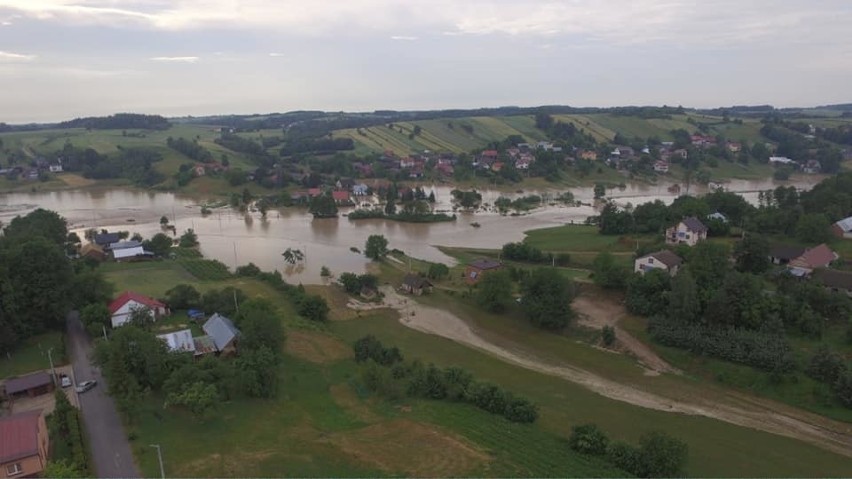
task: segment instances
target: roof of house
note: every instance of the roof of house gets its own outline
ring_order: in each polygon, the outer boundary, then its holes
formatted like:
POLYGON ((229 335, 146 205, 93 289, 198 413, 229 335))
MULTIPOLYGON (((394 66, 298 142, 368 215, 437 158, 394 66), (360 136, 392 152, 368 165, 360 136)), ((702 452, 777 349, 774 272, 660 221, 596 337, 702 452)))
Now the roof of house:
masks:
POLYGON ((669 250, 662 250, 657 252, 651 253, 640 258, 637 258, 640 260, 645 258, 652 257, 657 260, 664 264, 670 268, 679 265, 683 263, 683 259, 676 254, 669 250))
POLYGON ((5 463, 39 454, 38 443, 39 419, 41 413, 40 409, 16 414, 0 419, 0 463, 5 463))
POLYGON ((799 257, 806 251, 805 247, 783 244, 771 245, 769 256, 783 260, 791 260, 799 257))
POLYGON ((840 220, 835 223, 843 232, 848 232, 852 231, 852 216, 848 217, 840 220))
POLYGON ((682 223, 691 231, 698 233, 706 232, 707 228, 700 220, 694 217, 689 217, 682 220, 682 223))
POLYGON ((109 245, 116 242, 120 241, 120 237, 118 233, 102 233, 94 235, 94 240, 96 244, 103 245, 109 245))
POLYGON ((101 256, 106 255, 102 247, 94 243, 87 243, 81 247, 80 254, 84 256, 89 254, 94 253, 101 256))
POLYGON ((824 243, 811 249, 806 250, 803 254, 794 260, 798 266, 805 266, 813 268, 824 267, 828 266, 833 261, 835 261, 839 256, 824 243))
POLYGON ((43 371, 9 379, 5 382, 4 387, 7 394, 16 394, 30 389, 47 385, 52 383, 51 375, 46 372, 43 371))
POLYGON ((824 286, 841 289, 852 290, 852 273, 843 271, 821 268, 813 271, 813 278, 824 285, 824 286))
POLYGON ((231 320, 226 317, 216 313, 204 323, 203 328, 204 332, 212 338, 216 348, 220 350, 225 348, 235 337, 239 336, 240 333, 231 320))
POLYGON ((419 289, 432 286, 432 283, 425 278, 421 276, 413 274, 407 274, 403 280, 403 284, 408 286, 414 289, 419 289))
POLYGON ((353 179, 349 178, 341 178, 339 181, 342 187, 349 188, 351 188, 355 183, 353 179))
POLYGON ((166 342, 171 352, 195 352, 195 343, 193 339, 191 329, 185 329, 165 334, 157 335, 158 338, 166 342))
POLYGON ((165 304, 157 300, 141 294, 139 293, 129 291, 125 291, 109 304, 108 307, 110 314, 113 314, 121 308, 125 304, 131 300, 149 307, 152 308, 156 308, 165 307, 165 304))
POLYGON ((348 191, 333 191, 332 194, 333 199, 337 201, 346 201, 350 200, 350 195, 348 191))
POLYGON ((479 259, 469 263, 469 266, 481 270, 485 270, 494 269, 502 267, 502 263, 496 260, 490 259, 479 259))
POLYGON ((134 248, 142 246, 142 243, 134 240, 127 241, 122 241, 110 244, 110 249, 115 250, 119 249, 134 248))
POLYGON ((146 252, 141 245, 136 247, 115 249, 112 250, 113 256, 116 259, 121 259, 131 257, 142 256, 146 254, 146 252))
POLYGON ((727 222, 728 220, 727 216, 720 212, 716 211, 717 212, 712 213, 707 216, 707 219, 717 219, 722 221, 727 222))

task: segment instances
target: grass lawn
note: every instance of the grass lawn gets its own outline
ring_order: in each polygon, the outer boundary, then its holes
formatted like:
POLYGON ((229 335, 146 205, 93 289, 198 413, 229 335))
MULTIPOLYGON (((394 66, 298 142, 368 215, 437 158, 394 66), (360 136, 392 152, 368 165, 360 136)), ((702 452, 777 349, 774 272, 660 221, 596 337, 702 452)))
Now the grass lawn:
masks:
POLYGON ((60 365, 65 363, 65 358, 61 357, 61 353, 64 349, 62 342, 62 334, 56 330, 26 339, 17 349, 8 356, 0 357, 0 378, 6 378, 44 369, 50 369, 50 364, 47 352, 49 348, 53 348, 53 355, 54 365, 60 365))
MULTIPOLYGON (((571 426, 588 422, 597 422, 611 437, 635 442, 642 433, 654 429, 660 429, 687 442, 690 448, 688 471, 692 476, 781 476, 846 474, 852 465, 852 461, 800 442, 708 419, 653 411, 604 398, 572 383, 510 365, 496 358, 445 339, 417 332, 401 325, 391 317, 375 317, 332 324, 332 330, 348 343, 369 332, 387 343, 399 346, 408 358, 417 358, 443 366, 455 365, 464 367, 480 378, 497 383, 510 390, 528 397, 541 406, 541 416, 536 427, 563 438, 569 435, 571 426)), ((470 437, 476 433, 468 428, 483 427, 448 410, 440 414, 450 416, 432 419, 470 437)), ((536 447, 528 449, 525 439, 512 445, 518 455, 535 454, 536 447)), ((483 441, 494 441, 499 439, 484 433, 483 441)), ((543 460, 538 465, 545 468, 547 462, 543 460)))

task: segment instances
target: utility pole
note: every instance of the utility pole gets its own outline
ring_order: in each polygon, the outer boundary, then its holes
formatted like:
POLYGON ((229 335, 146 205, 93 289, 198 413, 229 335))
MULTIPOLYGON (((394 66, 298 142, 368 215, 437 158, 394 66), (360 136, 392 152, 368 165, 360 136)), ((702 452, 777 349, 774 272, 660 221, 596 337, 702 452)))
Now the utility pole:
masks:
POLYGON ((106 326, 102 325, 102 329, 104 338, 107 342, 108 341, 108 337, 106 332, 105 327, 106 326))
POLYGON ((236 289, 234 289, 233 294, 235 306, 235 309, 238 314, 239 311, 238 302, 236 293, 236 289))
POLYGON ((234 265, 235 271, 238 266, 237 258, 237 254, 236 243, 234 242, 233 241, 234 260, 234 265))
POLYGON ((161 448, 159 444, 150 444, 149 446, 157 449, 157 451, 159 463, 161 475, 161 479, 165 479, 164 467, 163 462, 161 451, 161 448))
POLYGON ((56 376, 55 368, 52 359, 52 349, 54 348, 49 348, 47 352, 48 354, 50 364, 52 373, 52 378, 55 385, 57 383, 56 376))

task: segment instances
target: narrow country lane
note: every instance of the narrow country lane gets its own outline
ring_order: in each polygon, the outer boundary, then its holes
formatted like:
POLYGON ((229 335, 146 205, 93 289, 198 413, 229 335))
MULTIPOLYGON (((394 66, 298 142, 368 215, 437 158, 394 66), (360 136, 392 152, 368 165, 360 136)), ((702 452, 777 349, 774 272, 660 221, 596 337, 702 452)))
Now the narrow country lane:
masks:
POLYGON ((76 379, 78 383, 95 378, 98 383, 96 387, 79 395, 79 399, 84 426, 89 440, 89 445, 94 466, 93 471, 97 477, 140 477, 119 413, 113 400, 107 393, 107 384, 100 371, 91 361, 92 343, 81 322, 77 312, 71 312, 67 319, 67 328, 70 356, 76 379))

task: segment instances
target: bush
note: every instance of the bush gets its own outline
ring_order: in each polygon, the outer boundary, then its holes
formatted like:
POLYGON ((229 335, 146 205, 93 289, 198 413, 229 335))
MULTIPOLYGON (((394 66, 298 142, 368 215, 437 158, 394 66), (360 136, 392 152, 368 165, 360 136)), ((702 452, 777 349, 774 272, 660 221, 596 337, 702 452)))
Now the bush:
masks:
POLYGON ((260 268, 253 263, 249 263, 249 264, 237 267, 235 272, 237 276, 248 277, 257 277, 261 272, 260 268))
POLYGON ((312 321, 319 322, 323 322, 327 321, 330 309, 326 301, 323 297, 316 295, 304 295, 297 303, 297 310, 298 314, 312 321))
POLYGON ((608 347, 613 345, 616 339, 616 335, 614 327, 610 326, 604 326, 602 330, 602 340, 604 345, 608 347))
POLYGON ((175 309, 186 309, 198 306, 200 302, 201 295, 193 286, 186 284, 179 284, 172 288, 166 292, 166 301, 170 308, 175 309))
POLYGON ((569 447, 575 451, 583 454, 598 455, 602 455, 606 454, 609 446, 609 438, 594 424, 585 424, 572 427, 571 434, 569 441, 569 447))
POLYGON ((388 366, 398 362, 402 362, 403 358, 398 348, 385 348, 383 344, 373 335, 367 335, 357 340, 353 345, 356 362, 363 362, 368 360, 372 360, 376 363, 384 366, 388 366))
POLYGON ((805 372, 809 376, 817 380, 831 385, 836 383, 846 372, 847 367, 842 356, 830 350, 825 346, 821 346, 810 360, 805 372))
POLYGON ((684 475, 684 468, 688 455, 688 447, 684 442, 669 436, 664 433, 655 431, 645 434, 640 438, 639 453, 641 469, 629 471, 641 477, 675 477, 684 475))
POLYGON ((503 414, 504 417, 510 421, 521 423, 534 423, 538 417, 538 408, 534 404, 527 400, 522 398, 514 398, 509 401, 503 414))
POLYGON ((607 457, 610 462, 621 469, 641 477, 636 471, 640 471, 642 467, 640 454, 638 449, 624 442, 615 442, 610 445, 607 451, 607 457))

